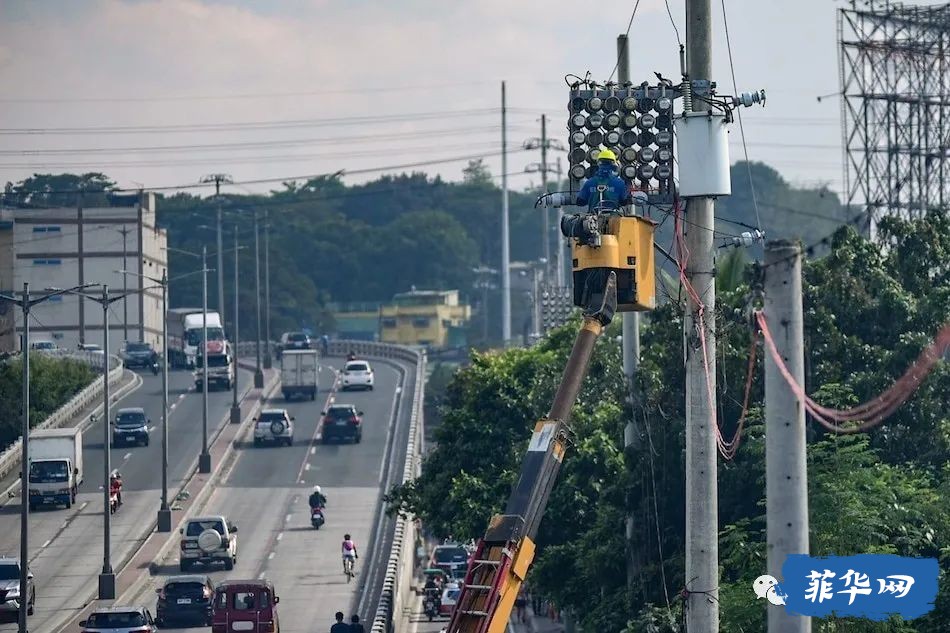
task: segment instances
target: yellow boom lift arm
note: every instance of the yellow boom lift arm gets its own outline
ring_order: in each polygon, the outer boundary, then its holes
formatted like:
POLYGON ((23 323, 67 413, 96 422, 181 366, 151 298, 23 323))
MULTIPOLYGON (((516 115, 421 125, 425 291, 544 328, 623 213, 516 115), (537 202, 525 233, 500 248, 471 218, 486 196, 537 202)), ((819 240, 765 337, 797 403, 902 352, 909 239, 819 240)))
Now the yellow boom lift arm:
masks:
MULTIPOLYGON (((617 311, 649 310, 654 307, 653 223, 643 218, 613 214, 587 214, 587 228, 599 224, 598 237, 591 239, 586 233, 567 235, 578 239, 573 240, 574 304, 584 306, 583 323, 577 335, 548 416, 536 424, 523 461, 519 478, 511 493, 504 513, 493 517, 483 538, 479 541, 446 633, 505 633, 514 604, 535 555, 535 538, 571 438, 570 413, 588 369, 595 343, 617 311)), ((576 216, 580 227, 586 217, 576 216)))

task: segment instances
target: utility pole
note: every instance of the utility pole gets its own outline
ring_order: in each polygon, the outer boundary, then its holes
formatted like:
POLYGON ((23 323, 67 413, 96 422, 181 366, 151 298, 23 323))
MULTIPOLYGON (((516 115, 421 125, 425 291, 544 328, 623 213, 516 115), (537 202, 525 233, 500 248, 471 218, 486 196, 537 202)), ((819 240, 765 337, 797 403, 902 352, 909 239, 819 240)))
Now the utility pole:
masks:
POLYGON ((238 311, 239 301, 239 265, 238 228, 235 224, 234 231, 234 315, 233 319, 234 325, 233 340, 234 344, 233 365, 233 379, 232 402, 230 413, 230 423, 235 424, 240 423, 240 408, 237 397, 238 391, 238 359, 237 352, 239 344, 239 315, 238 311))
MULTIPOLYGON (((767 573, 782 581, 782 565, 789 554, 809 554, 805 413, 802 404, 792 391, 771 356, 765 354, 766 489, 767 533, 767 573)), ((804 384, 803 315, 801 272, 801 249, 796 243, 785 240, 767 242, 765 250, 765 290, 764 313, 774 335, 776 347, 793 378, 800 385, 804 384)), ((768 633, 811 633, 810 617, 788 614, 784 608, 768 608, 768 633)))
POLYGON ((502 271, 502 329, 503 347, 507 347, 511 338, 511 298, 509 238, 509 216, 507 174, 506 85, 503 80, 501 87, 501 95, 502 105, 501 109, 502 129, 502 224, 501 229, 502 271))
MULTIPOLYGON (((84 246, 84 216, 83 212, 84 196, 84 183, 80 183, 77 210, 77 220, 78 284, 81 287, 85 285, 84 246)), ((82 344, 86 343, 85 336, 85 309, 84 296, 78 296, 79 320, 79 343, 82 344)))
MULTIPOLYGON (((629 453, 635 444, 637 435, 635 421, 638 409, 637 403, 636 374, 638 369, 640 356, 640 312, 623 312, 622 317, 622 364, 628 391, 628 401, 631 411, 631 416, 624 428, 624 449, 629 453)), ((628 584, 632 582, 635 573, 632 547, 636 518, 632 513, 632 502, 628 499, 628 514, 625 521, 627 572, 628 584)), ((618 74, 618 80, 621 85, 630 82, 628 38, 625 34, 617 37, 616 50, 618 74)))
POLYGON ((208 391, 208 375, 209 371, 208 354, 207 319, 208 308, 207 303, 207 285, 206 246, 202 246, 203 293, 201 357, 202 361, 202 394, 203 404, 202 427, 202 450, 199 456, 199 473, 211 473, 211 457, 208 451, 208 418, 209 414, 208 391))
POLYGON ((269 253, 269 212, 265 207, 264 216, 264 249, 265 271, 264 277, 265 283, 264 340, 264 369, 272 369, 270 315, 271 310, 270 299, 270 294, 269 253))
MULTIPOLYGON (((710 197, 693 197, 688 200, 685 242, 690 256, 686 275, 699 300, 699 306, 690 298, 686 317, 686 533, 686 628, 692 633, 719 633, 718 514, 717 449, 715 438, 716 426, 716 371, 714 245, 714 200, 710 197)), ((687 81, 711 80, 712 70, 711 0, 687 0, 687 81)), ((708 112, 710 107, 704 100, 692 99, 692 112, 708 112)))
MULTIPOLYGON (((128 334, 128 296, 127 275, 123 275, 123 339, 126 343, 129 341, 128 334)), ((132 231, 125 225, 118 231, 122 234, 123 242, 123 260, 122 271, 127 270, 127 235, 132 231)))
MULTIPOLYGON (((540 168, 542 183, 542 193, 548 193, 547 180, 547 174, 548 170, 547 155, 548 143, 546 129, 546 114, 541 114, 541 163, 540 168)), ((550 250, 549 217, 547 205, 541 207, 542 213, 542 233, 543 255, 545 262, 546 272, 551 262, 550 250)), ((544 277, 548 277, 547 273, 544 277)))
POLYGON ((255 388, 262 389, 264 385, 263 374, 261 363, 261 309, 260 266, 259 233, 257 211, 255 208, 254 215, 255 266, 256 286, 256 326, 257 330, 256 353, 256 367, 254 377, 254 384, 255 388))
POLYGON ((220 194, 220 187, 221 183, 232 183, 233 181, 229 175, 218 173, 203 177, 200 182, 214 182, 215 186, 215 197, 217 205, 216 214, 217 274, 217 308, 223 325, 225 323, 224 302, 223 261, 223 243, 222 210, 220 194))
MULTIPOLYGON (((565 255, 570 246, 569 241, 561 238, 560 231, 561 222, 564 213, 562 206, 558 206, 556 214, 556 224, 554 228, 556 244, 556 273, 553 278, 555 287, 570 287, 571 281, 569 272, 565 270, 565 255)), ((558 156, 557 163, 558 185, 562 183, 562 171, 561 158, 558 156)), ((570 257, 566 257, 567 261, 570 261, 570 257)))

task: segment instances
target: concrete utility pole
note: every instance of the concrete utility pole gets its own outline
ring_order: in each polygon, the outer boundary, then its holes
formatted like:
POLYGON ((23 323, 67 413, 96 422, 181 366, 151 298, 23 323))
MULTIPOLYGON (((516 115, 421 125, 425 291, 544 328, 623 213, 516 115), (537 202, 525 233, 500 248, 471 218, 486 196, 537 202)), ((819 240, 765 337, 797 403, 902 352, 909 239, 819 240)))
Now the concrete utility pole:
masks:
MULTIPOLYGON (((714 247, 714 200, 710 197, 689 198, 686 213, 689 219, 685 239, 690 256, 686 274, 701 303, 690 302, 686 322, 687 379, 686 384, 686 588, 688 592, 686 629, 693 633, 719 633, 718 500, 716 426, 716 371, 714 247)), ((712 70, 711 0, 687 0, 686 15, 688 81, 711 80, 712 70)), ((692 112, 707 112, 710 106, 699 99, 693 99, 692 112)))
POLYGON ((234 325, 233 338, 234 349, 233 360, 233 377, 232 404, 230 412, 230 423, 235 424, 240 423, 241 416, 238 401, 238 375, 239 369, 238 362, 239 330, 239 262, 238 229, 235 224, 234 231, 234 316, 233 321, 234 325))
POLYGON ((265 207, 264 216, 264 232, 265 288, 264 333, 264 369, 272 369, 270 315, 271 311, 270 296, 269 243, 269 212, 265 207))
MULTIPOLYGON (((767 573, 782 581, 781 568, 788 554, 809 554, 805 414, 802 404, 792 391, 771 356, 765 354, 766 483, 767 521, 767 573)), ((801 249, 796 243, 785 240, 767 242, 765 250, 765 290, 764 313, 774 335, 776 347, 790 373, 798 384, 804 384, 803 314, 801 272, 801 249)), ((784 608, 768 608, 768 633, 811 633, 810 617, 787 614, 784 608)))
POLYGON ((256 367, 254 377, 254 387, 259 389, 263 388, 264 384, 263 370, 261 364, 261 299, 260 274, 259 224, 257 211, 255 208, 254 216, 255 264, 256 290, 256 326, 257 330, 256 351, 256 367))
POLYGON ((163 352, 162 373, 162 490, 160 507, 157 514, 157 532, 171 532, 171 512, 168 502, 168 416, 169 412, 168 395, 168 370, 169 360, 168 351, 167 320, 168 316, 167 309, 168 281, 167 268, 163 271, 161 280, 162 296, 162 348, 163 352))
POLYGON ((208 361, 207 300, 207 283, 206 246, 202 246, 203 295, 201 356, 202 360, 202 392, 203 404, 202 427, 202 448, 199 458, 199 473, 211 473, 211 457, 208 451, 208 420, 209 414, 208 391, 208 381, 209 365, 208 361))
MULTIPOLYGON (((629 453, 636 441, 636 429, 637 401, 636 377, 640 356, 640 312, 623 312, 622 317, 622 356, 623 370, 628 389, 628 401, 631 406, 632 414, 624 429, 624 447, 629 453)), ((618 74, 618 81, 622 85, 630 81, 629 72, 629 59, 628 38, 625 34, 617 37, 616 51, 618 74)), ((627 568, 628 584, 632 581, 635 572, 630 544, 633 539, 636 518, 633 514, 628 501, 628 509, 632 512, 626 517, 625 528, 627 548, 627 568)))
POLYGON ((201 179, 201 182, 215 182, 215 197, 217 205, 216 221, 217 267, 217 309, 221 318, 222 326, 225 322, 224 303, 223 258, 223 243, 222 210, 220 194, 220 187, 221 183, 233 183, 232 178, 226 174, 212 174, 201 179))
MULTIPOLYGON (((129 342, 128 333, 128 294, 127 275, 123 275, 123 341, 129 342)), ((122 271, 127 270, 127 235, 132 231, 124 225, 119 231, 122 235, 123 241, 123 258, 122 271)))
POLYGON ((502 222, 501 229, 502 271, 502 330, 503 346, 507 347, 511 338, 511 298, 509 238, 509 217, 507 175, 506 87, 503 80, 501 87, 501 97, 502 105, 501 109, 502 129, 502 222))
MULTIPOLYGON (((26 595, 28 588, 28 565, 23 561, 29 561, 29 448, 30 422, 30 367, 29 322, 31 305, 28 282, 24 282, 22 299, 23 321, 23 336, 21 345, 23 381, 22 402, 21 457, 20 492, 22 504, 20 516, 20 567, 19 590, 21 596, 26 595)), ((26 601, 20 601, 18 612, 18 633, 27 633, 28 606, 26 601)))
MULTIPOLYGON (((77 242, 78 286, 85 286, 84 245, 84 216, 83 212, 84 194, 84 184, 80 182, 77 210, 77 242)), ((78 296, 79 320, 79 344, 85 344, 85 305, 83 296, 78 296)))
MULTIPOLYGON (((571 259, 569 254, 570 244, 568 240, 563 239, 560 233, 560 227, 564 212, 562 207, 558 205, 556 213, 556 223, 554 228, 556 244, 556 273, 553 278, 555 287, 569 287, 571 284, 571 272, 565 268, 565 258, 568 263, 571 259)), ((561 158, 558 157, 557 162, 558 186, 560 186, 562 181, 562 171, 561 158)))
MULTIPOLYGON (((541 120, 541 161, 540 168, 542 184, 542 193, 548 193, 547 180, 548 167, 547 158, 548 143, 546 129, 546 115, 542 113, 541 120)), ((543 248, 542 255, 545 260, 545 278, 550 277, 547 273, 551 263, 550 244, 551 240, 549 222, 549 215, 547 206, 542 206, 542 240, 543 248)))

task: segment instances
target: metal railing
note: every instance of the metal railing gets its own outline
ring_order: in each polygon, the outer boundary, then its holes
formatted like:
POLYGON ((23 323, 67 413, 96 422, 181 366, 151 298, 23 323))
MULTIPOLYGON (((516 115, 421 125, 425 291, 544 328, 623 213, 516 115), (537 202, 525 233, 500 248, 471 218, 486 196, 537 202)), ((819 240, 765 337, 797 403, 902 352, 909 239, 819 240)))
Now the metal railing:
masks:
MULTIPOLYGON (((33 430, 62 428, 68 426, 78 413, 97 400, 101 401, 103 392, 103 382, 100 376, 65 403, 40 424, 32 427, 33 430)), ((39 354, 59 358, 67 358, 80 361, 90 365, 95 370, 102 371, 105 354, 89 351, 51 350, 32 350, 30 354, 39 354)), ((0 454, 0 480, 21 466, 21 451, 22 435, 0 454)), ((121 379, 124 367, 119 357, 110 355, 110 365, 109 380, 110 386, 116 385, 121 379)))

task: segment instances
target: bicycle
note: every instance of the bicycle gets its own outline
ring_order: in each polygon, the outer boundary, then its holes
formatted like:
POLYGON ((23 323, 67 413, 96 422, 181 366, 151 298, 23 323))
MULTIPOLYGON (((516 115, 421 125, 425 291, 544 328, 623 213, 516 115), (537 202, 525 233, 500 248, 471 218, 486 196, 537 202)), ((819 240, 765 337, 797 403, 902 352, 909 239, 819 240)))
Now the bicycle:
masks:
POLYGON ((348 556, 344 558, 344 572, 347 578, 347 583, 349 583, 356 574, 354 569, 355 559, 348 556))

